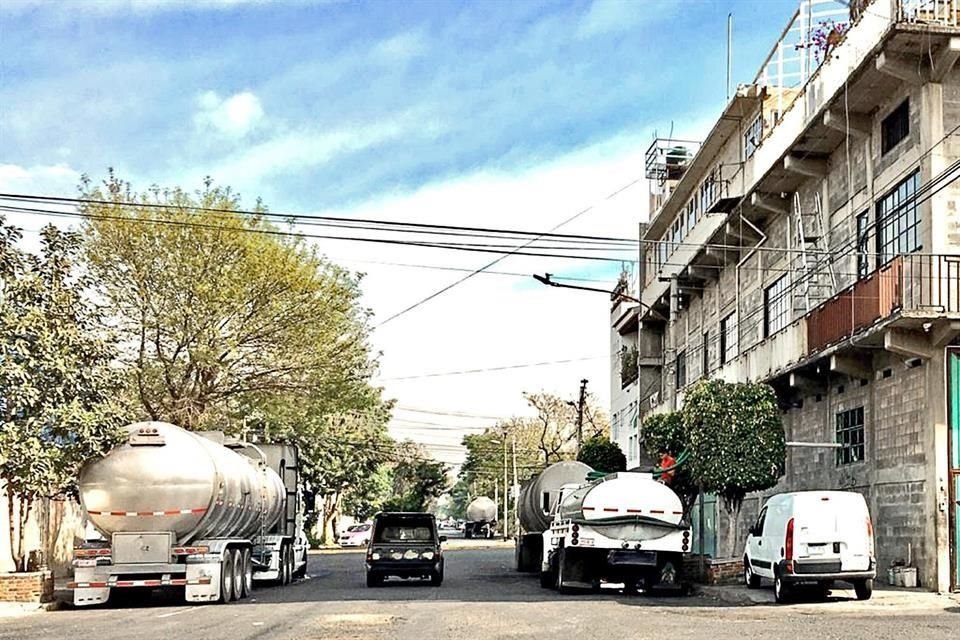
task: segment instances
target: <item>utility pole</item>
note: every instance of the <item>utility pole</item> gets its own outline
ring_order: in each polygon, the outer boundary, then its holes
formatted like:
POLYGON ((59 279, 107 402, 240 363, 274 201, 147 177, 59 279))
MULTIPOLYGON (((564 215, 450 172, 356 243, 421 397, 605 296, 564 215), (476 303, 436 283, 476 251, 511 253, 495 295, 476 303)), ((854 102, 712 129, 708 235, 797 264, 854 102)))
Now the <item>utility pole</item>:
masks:
POLYGON ((513 474, 513 485, 511 488, 511 494, 514 499, 514 522, 515 532, 518 536, 519 530, 519 512, 517 500, 518 498, 518 481, 517 468, 516 445, 516 438, 514 434, 512 437, 512 452, 513 474))
POLYGON ((508 485, 507 449, 507 443, 506 432, 504 429, 503 438, 503 484, 504 490, 503 513, 503 527, 502 525, 503 540, 507 541, 508 515, 509 494, 508 485))
POLYGON ((583 442, 583 423, 586 395, 586 388, 588 381, 587 379, 582 379, 579 394, 579 399, 577 405, 577 452, 579 455, 583 442))

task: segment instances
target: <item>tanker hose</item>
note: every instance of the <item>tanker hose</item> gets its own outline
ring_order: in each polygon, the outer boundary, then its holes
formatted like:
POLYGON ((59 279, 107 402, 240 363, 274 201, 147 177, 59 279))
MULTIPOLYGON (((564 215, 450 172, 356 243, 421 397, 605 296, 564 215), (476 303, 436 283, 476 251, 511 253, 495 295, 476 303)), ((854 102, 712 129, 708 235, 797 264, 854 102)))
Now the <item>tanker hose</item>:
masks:
POLYGON ((673 471, 688 461, 690 455, 688 450, 685 450, 679 454, 673 465, 665 468, 655 467, 653 471, 653 476, 660 476, 673 471))

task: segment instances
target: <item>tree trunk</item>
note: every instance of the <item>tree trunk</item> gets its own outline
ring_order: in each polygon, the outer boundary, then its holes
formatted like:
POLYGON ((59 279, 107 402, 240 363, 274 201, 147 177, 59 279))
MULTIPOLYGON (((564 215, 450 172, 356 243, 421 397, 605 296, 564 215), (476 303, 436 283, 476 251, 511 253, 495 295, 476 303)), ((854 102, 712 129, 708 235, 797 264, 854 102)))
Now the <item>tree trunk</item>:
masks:
POLYGON ((25 538, 26 530, 33 504, 33 500, 25 497, 21 497, 19 507, 19 517, 18 548, 17 553, 20 559, 20 565, 17 570, 27 571, 27 561, 25 549, 25 538))
POLYGON ((15 503, 13 490, 8 483, 6 490, 8 509, 8 532, 10 547, 11 559, 14 565, 14 571, 19 567, 19 558, 16 551, 17 547, 17 542, 16 538, 17 534, 15 503))

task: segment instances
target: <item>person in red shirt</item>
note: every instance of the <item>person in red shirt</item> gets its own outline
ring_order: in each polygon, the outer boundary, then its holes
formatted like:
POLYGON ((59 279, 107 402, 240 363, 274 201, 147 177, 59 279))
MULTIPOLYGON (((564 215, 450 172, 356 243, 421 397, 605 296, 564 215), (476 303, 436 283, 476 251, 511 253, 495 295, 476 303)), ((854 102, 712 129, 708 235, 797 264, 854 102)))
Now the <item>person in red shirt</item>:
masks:
POLYGON ((659 479, 663 484, 669 484, 673 477, 675 472, 672 468, 676 463, 676 459, 668 453, 661 453, 659 467, 662 470, 670 469, 671 470, 661 472, 659 479))

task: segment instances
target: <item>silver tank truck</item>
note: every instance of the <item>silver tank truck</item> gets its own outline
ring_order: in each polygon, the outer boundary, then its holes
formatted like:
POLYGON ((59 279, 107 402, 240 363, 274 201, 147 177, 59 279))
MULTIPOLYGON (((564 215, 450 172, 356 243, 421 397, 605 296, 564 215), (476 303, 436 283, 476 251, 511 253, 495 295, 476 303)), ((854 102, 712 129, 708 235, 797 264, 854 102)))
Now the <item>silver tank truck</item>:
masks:
POLYGON ((516 570, 523 572, 539 571, 543 543, 542 532, 550 527, 553 512, 557 505, 561 487, 568 484, 582 484, 593 470, 590 466, 578 461, 562 461, 549 466, 522 486, 518 501, 519 519, 522 528, 515 541, 516 570))
POLYGON ((487 496, 480 496, 472 500, 467 507, 466 512, 467 521, 464 530, 464 538, 470 538, 479 537, 492 538, 495 534, 497 519, 497 504, 487 496))
POLYGON ((219 432, 196 434, 163 422, 145 422, 126 426, 126 440, 104 457, 85 464, 79 476, 80 502, 90 523, 104 537, 75 548, 74 604, 83 606, 107 601, 112 589, 129 589, 128 593, 163 587, 184 587, 187 602, 225 602, 248 596, 255 580, 268 580, 286 584, 305 571, 307 542, 302 530, 303 496, 299 486, 297 450, 291 445, 246 443, 227 439, 219 432))

